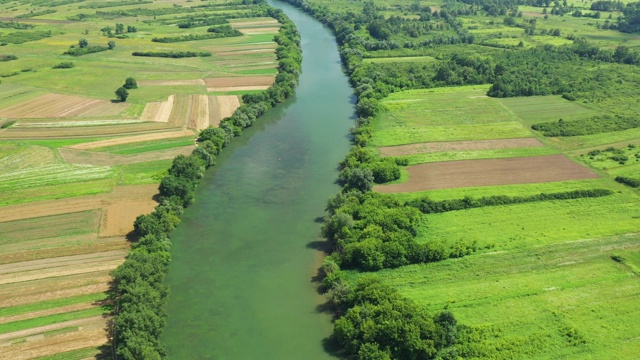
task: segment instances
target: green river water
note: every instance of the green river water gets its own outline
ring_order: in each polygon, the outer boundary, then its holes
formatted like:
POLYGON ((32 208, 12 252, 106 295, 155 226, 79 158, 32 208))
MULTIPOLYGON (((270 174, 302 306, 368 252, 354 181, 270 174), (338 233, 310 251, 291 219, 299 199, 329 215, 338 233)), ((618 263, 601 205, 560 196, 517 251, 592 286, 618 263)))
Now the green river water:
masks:
POLYGON ((341 71, 337 46, 331 32, 314 19, 288 4, 270 0, 271 5, 282 9, 296 24, 302 36, 303 70, 294 98, 270 111, 228 147, 218 159, 218 165, 206 174, 196 194, 196 202, 186 210, 180 226, 171 234, 173 259, 168 277, 171 293, 168 306, 168 324, 163 338, 171 359, 231 359, 235 360, 306 359, 332 359, 322 345, 331 332, 330 316, 317 310, 322 300, 311 280, 317 270, 321 253, 313 247, 319 240, 320 225, 316 220, 321 216, 328 197, 340 189, 334 182, 337 176, 336 166, 349 149, 348 130, 353 124, 354 96, 346 77, 341 71))

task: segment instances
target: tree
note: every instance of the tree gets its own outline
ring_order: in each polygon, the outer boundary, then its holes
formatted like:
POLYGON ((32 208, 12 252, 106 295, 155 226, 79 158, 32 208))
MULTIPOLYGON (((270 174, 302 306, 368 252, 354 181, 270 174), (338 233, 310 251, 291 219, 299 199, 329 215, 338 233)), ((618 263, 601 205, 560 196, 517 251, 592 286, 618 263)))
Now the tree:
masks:
POLYGON ((86 48, 89 44, 87 40, 85 39, 80 39, 78 44, 80 48, 86 48))
POLYGON ((109 50, 113 50, 114 49, 116 45, 115 41, 110 41, 109 40, 108 45, 109 50))
POLYGON ((125 80, 125 84, 122 86, 126 89, 134 89, 138 88, 137 82, 134 78, 130 77, 129 77, 125 80))
POLYGON ((115 33, 118 34, 122 34, 124 31, 124 25, 120 23, 116 23, 115 29, 115 33))
POLYGON ((125 102, 129 95, 129 94, 126 88, 122 87, 119 87, 115 92, 116 97, 122 102, 125 102))

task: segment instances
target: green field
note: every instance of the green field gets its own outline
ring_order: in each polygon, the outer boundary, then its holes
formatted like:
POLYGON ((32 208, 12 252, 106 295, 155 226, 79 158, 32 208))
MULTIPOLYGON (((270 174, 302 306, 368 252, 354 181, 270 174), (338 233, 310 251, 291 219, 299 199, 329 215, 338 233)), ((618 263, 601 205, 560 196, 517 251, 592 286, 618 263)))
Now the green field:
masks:
POLYGON ((460 87, 419 90, 412 90, 392 94, 380 102, 383 109, 374 121, 375 132, 371 144, 375 146, 387 146, 426 142, 512 138, 531 137, 531 132, 519 122, 517 117, 502 105, 500 101, 486 96, 487 86, 468 86, 460 87))
POLYGON ((93 149, 93 151, 102 151, 122 155, 126 155, 137 154, 151 151, 167 149, 178 147, 193 145, 194 143, 193 137, 184 137, 182 138, 177 138, 152 141, 141 142, 105 147, 93 149))

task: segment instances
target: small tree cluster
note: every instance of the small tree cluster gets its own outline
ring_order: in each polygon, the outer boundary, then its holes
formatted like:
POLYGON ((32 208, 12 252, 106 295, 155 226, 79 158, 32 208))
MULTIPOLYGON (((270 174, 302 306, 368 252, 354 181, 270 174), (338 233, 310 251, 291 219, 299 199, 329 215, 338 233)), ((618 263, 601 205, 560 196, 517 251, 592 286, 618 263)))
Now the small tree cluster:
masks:
POLYGON ((123 85, 115 91, 116 96, 119 101, 124 102, 125 102, 129 95, 128 89, 129 90, 138 88, 137 82, 134 78, 130 77, 128 77, 123 85))

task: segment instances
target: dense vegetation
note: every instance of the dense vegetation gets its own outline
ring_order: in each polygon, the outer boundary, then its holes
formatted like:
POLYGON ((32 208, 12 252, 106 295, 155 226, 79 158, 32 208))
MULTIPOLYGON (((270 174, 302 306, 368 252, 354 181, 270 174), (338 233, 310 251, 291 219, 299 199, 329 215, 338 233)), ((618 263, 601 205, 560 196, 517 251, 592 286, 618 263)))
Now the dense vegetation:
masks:
POLYGON ((149 57, 158 57, 175 58, 198 57, 208 57, 212 55, 211 52, 196 52, 192 51, 170 52, 146 51, 148 52, 132 52, 132 56, 149 57))
POLYGON ((0 55, 0 62, 6 62, 16 60, 18 59, 18 57, 14 55, 0 55))
POLYGON ((1 35, 0 36, 0 43, 5 45, 9 43, 16 44, 21 44, 27 42, 40 40, 46 38, 51 37, 52 35, 51 31, 20 31, 1 35))
POLYGON ((78 6, 81 9, 85 8, 92 9, 112 7, 126 6, 135 5, 140 5, 154 3, 152 1, 135 0, 137 1, 112 1, 101 3, 92 3, 85 5, 78 6))
POLYGON ((353 290, 343 290, 341 298, 333 297, 337 300, 336 305, 346 310, 345 314, 335 322, 335 335, 337 340, 349 354, 361 359, 430 359, 450 353, 453 347, 458 341, 458 323, 450 312, 443 312, 435 316, 431 315, 418 305, 398 294, 396 290, 374 278, 366 278, 358 282, 353 290))
POLYGON ((17 17, 15 18, 30 18, 45 15, 52 14, 56 12, 57 12, 57 10, 51 9, 46 9, 48 10, 36 11, 32 11, 28 13, 15 16, 17 17))
POLYGON ((75 67, 75 64, 72 62, 65 61, 67 62, 61 62, 53 66, 53 69, 66 69, 75 67))
POLYGON ((221 38, 238 36, 242 36, 241 32, 232 28, 230 25, 223 25, 225 26, 213 27, 208 29, 209 34, 193 34, 171 37, 153 38, 152 40, 153 42, 166 43, 183 42, 188 41, 205 40, 221 38))
POLYGON ((0 28, 8 28, 25 30, 26 29, 31 29, 35 28, 35 26, 30 24, 28 24, 12 21, 8 22, 0 21, 0 28))
POLYGON ((77 46, 73 44, 67 51, 63 53, 63 55, 80 56, 86 55, 88 54, 100 52, 108 50, 112 50, 115 46, 115 42, 109 42, 107 46, 90 45, 86 39, 80 39, 77 46))
POLYGON ((629 177, 618 176, 614 180, 618 182, 624 184, 633 188, 639 188, 640 186, 640 179, 629 178, 629 177))
POLYGON ((539 131, 546 137, 560 137, 588 135, 608 132, 619 131, 640 127, 640 119, 636 117, 627 117, 618 115, 614 116, 606 115, 595 116, 585 119, 570 121, 565 121, 561 119, 556 122, 534 124, 530 127, 534 130, 539 131))
POLYGON ((167 235, 179 222, 183 208, 194 202, 194 192, 206 169, 215 165, 216 156, 235 136, 239 136, 244 128, 250 127, 257 118, 270 108, 293 95, 299 74, 301 61, 300 38, 294 24, 280 10, 269 9, 268 14, 282 24, 279 34, 275 36, 278 47, 276 51, 280 63, 275 83, 266 91, 245 96, 243 105, 230 117, 224 119, 218 128, 208 128, 201 132, 198 139, 198 146, 190 156, 179 155, 175 158, 167 176, 162 179, 160 186, 160 203, 151 214, 139 216, 134 223, 135 233, 138 237, 124 263, 114 271, 114 290, 113 294, 115 309, 113 344, 120 359, 166 359, 166 351, 159 339, 166 324, 166 304, 168 289, 164 281, 170 260, 170 242, 167 235))

